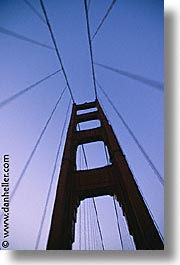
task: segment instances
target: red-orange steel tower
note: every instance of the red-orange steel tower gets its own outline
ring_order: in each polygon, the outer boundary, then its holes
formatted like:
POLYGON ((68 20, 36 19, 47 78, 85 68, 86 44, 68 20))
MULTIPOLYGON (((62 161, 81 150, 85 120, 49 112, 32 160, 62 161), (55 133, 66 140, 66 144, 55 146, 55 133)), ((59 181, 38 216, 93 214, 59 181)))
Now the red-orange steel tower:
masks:
POLYGON ((164 246, 139 190, 134 179, 125 157, 111 126, 108 121, 97 99, 96 101, 79 105, 73 104, 73 107, 65 145, 57 190, 52 219, 47 248, 53 250, 68 250, 72 249, 72 244, 74 240, 74 234, 77 209, 81 201, 87 198, 105 195, 116 196, 117 200, 122 208, 127 221, 130 233, 133 237, 137 249, 162 250, 164 246), (76 154, 78 145, 98 141, 103 141, 107 147, 112 164, 101 168, 86 170, 76 170, 76 154), (77 123, 98 119, 102 125, 100 127, 82 131, 77 130, 77 123), (84 114, 77 114, 78 110, 87 110, 95 107, 97 110, 92 112, 88 112, 84 114))

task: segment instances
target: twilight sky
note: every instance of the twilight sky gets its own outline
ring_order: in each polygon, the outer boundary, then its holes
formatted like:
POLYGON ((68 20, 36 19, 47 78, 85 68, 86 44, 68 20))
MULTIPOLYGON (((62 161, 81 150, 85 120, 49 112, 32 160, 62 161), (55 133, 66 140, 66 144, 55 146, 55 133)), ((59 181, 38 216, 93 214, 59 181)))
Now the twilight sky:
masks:
MULTIPOLYGON (((93 42, 94 61, 100 63, 149 78, 164 83, 164 8, 162 0, 117 0, 108 17, 93 42)), ((0 102, 12 95, 54 72, 60 68, 55 51, 52 49, 24 41, 5 34, 5 29, 47 45, 53 47, 47 26, 29 7, 25 0, 0 0, 0 102)), ((68 91, 66 91, 55 113, 11 202, 10 231, 10 249, 34 249, 52 173, 58 145, 70 97, 68 91)), ((10 188, 13 189, 44 126, 61 92, 66 85, 62 71, 0 109, 0 155, 10 154, 10 188)), ((164 104, 163 92, 151 87, 95 65, 96 77, 132 130, 162 175, 164 174, 164 104)), ((57 41, 58 46, 76 103, 94 100, 95 96, 93 88, 87 32, 83 0, 51 0, 43 0, 57 41)), ((164 234, 164 198, 163 188, 156 176, 102 93, 98 91, 99 97, 125 154, 129 165, 148 204, 162 234, 164 234)), ((96 199, 106 249, 120 249, 113 207, 112 199, 107 197, 96 199), (111 234, 108 232, 110 224, 112 228, 111 234)), ((58 175, 63 150, 62 146, 50 198, 39 244, 39 249, 45 249, 48 235, 58 175)), ((91 33, 94 33, 112 0, 91 0, 89 14, 91 33)), ((87 147, 87 156, 90 167, 106 165, 104 152, 97 154, 97 144, 87 147)), ((39 0, 29 0, 37 11, 43 16, 39 0)), ((78 234, 73 248, 78 248, 78 234)), ((125 238, 125 246, 129 248, 125 238)), ((88 201, 86 207, 91 207, 88 201)))

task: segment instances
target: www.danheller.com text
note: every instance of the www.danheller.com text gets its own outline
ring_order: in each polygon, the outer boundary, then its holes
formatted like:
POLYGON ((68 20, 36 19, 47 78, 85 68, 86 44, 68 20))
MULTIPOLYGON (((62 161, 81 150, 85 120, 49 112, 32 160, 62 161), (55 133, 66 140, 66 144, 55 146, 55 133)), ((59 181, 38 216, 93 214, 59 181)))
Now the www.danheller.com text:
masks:
POLYGON ((10 209, 10 192, 9 188, 10 174, 9 159, 9 155, 7 154, 5 154, 2 159, 3 168, 2 171, 3 176, 2 174, 1 190, 2 188, 1 195, 1 203, 0 222, 1 244, 0 249, 8 249, 10 245, 9 238, 9 227, 10 209))

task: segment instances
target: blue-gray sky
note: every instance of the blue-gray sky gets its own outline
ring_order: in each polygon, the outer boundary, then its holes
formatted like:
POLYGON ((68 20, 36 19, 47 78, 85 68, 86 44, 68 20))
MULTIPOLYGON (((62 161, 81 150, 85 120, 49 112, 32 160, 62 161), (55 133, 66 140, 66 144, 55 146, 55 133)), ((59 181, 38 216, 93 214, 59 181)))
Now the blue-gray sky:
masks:
MULTIPOLYGON (((93 42, 94 61, 137 74, 162 82, 164 78, 164 43, 164 17, 163 0, 117 0, 111 12, 93 42)), ((30 165, 11 203, 10 244, 10 249, 34 249, 43 209, 49 185, 59 139, 70 95, 66 92, 30 165)), ((52 109, 65 84, 62 71, 21 97, 0 109, 1 125, 0 133, 1 155, 8 153, 10 157, 11 179, 9 187, 13 188, 52 109)), ((162 175, 164 174, 164 146, 163 93, 153 88, 99 67, 95 65, 95 73, 97 78, 114 103, 117 108, 124 117, 162 175)), ((55 1, 44 0, 44 1, 63 61, 76 103, 94 100, 94 95, 84 7, 84 0, 69 1, 55 1)), ((55 51, 20 40, 4 34, 0 33, 0 101, 41 79, 60 68, 55 51)), ((164 206, 163 189, 156 176, 121 123, 102 93, 98 91, 101 100, 135 177, 153 214, 162 234, 164 229, 164 206)), ((23 0, 0 0, 0 26, 53 47, 47 27, 33 12, 23 0)), ((97 1, 92 0, 89 11, 90 26, 92 35, 111 2, 110 0, 97 1)), ((44 250, 46 244, 60 164, 57 170, 39 247, 44 250)), ((109 239, 108 229, 109 223, 105 221, 103 231, 107 249, 119 249, 118 239, 113 236, 109 239)), ((108 217, 103 213, 112 211, 109 200, 106 209, 102 208, 105 203, 101 200, 96 200, 102 222, 108 217)), ((94 160, 95 152, 93 147, 88 154, 89 163, 93 165, 94 161, 98 163, 104 163, 99 155, 94 160)), ((43 16, 39 1, 33 0, 32 4, 38 11, 43 16)))

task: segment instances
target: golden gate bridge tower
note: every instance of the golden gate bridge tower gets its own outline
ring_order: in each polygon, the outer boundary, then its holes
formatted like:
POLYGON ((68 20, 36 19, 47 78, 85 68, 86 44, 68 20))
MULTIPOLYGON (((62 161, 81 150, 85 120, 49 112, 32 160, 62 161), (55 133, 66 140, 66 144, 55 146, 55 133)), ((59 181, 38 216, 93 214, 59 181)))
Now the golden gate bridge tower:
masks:
POLYGON ((72 112, 67 135, 64 151, 54 207, 47 249, 60 249, 67 250, 72 248, 72 244, 74 240, 74 234, 77 209, 81 200, 98 196, 108 195, 115 196, 123 210, 126 217, 130 233, 133 237, 137 249, 163 249, 163 243, 160 237, 139 190, 134 179, 125 157, 114 133, 112 128, 105 115, 98 100, 80 105, 73 104, 72 112), (86 170, 76 170, 76 154, 78 146, 88 143, 102 140, 107 147, 112 164, 101 168, 86 170), (77 130, 79 123, 99 119, 101 126, 99 127, 81 131, 77 130), (78 110, 90 110, 95 107, 98 110, 77 115, 78 110))

